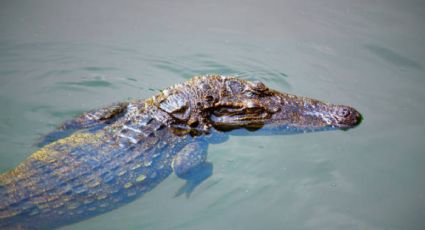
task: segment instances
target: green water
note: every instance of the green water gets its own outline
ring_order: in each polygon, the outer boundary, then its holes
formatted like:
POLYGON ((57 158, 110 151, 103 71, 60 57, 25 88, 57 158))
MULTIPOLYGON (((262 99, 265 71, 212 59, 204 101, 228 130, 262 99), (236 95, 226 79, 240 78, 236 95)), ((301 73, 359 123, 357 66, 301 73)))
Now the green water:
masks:
POLYGON ((184 182, 172 175, 150 193, 126 206, 103 215, 62 228, 67 229, 318 229, 425 229, 425 76, 425 4, 421 1, 232 1, 213 1, 67 1, 1 1, 0 13, 0 171, 11 169, 37 149, 33 144, 60 123, 84 111, 129 98, 146 98, 171 85, 188 79, 193 75, 211 73, 234 74, 246 79, 257 79, 277 90, 353 106, 363 114, 364 120, 360 127, 347 131, 324 132, 290 136, 234 137, 222 144, 210 146, 209 159, 214 165, 214 175, 197 188, 189 199, 173 196, 184 182))

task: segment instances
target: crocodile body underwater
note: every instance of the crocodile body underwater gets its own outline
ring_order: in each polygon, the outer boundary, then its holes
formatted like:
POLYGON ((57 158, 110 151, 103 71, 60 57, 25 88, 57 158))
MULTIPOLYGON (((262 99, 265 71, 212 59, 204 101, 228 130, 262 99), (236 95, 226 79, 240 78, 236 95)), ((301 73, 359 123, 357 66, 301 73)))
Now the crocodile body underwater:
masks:
POLYGON ((268 88, 262 82, 241 80, 234 77, 211 75, 198 77, 164 90, 150 99, 124 102, 88 112, 64 124, 45 138, 47 143, 13 169, 0 175, 0 229, 50 229, 70 224, 110 211, 126 204, 151 190, 173 172, 187 182, 176 194, 188 194, 200 183, 212 174, 212 164, 206 161, 208 144, 222 143, 233 133, 250 135, 285 134, 308 132, 321 130, 348 129, 357 126, 361 121, 361 114, 350 106, 328 104, 312 99, 279 92, 268 88))

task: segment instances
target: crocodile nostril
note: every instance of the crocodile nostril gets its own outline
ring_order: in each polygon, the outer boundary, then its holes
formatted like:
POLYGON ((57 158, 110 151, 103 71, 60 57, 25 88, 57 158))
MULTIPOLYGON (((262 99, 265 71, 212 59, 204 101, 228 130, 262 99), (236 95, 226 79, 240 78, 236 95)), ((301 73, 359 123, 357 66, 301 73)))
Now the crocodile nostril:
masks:
POLYGON ((339 110, 338 109, 337 114, 338 116, 346 118, 351 114, 350 110, 346 108, 343 108, 339 110))

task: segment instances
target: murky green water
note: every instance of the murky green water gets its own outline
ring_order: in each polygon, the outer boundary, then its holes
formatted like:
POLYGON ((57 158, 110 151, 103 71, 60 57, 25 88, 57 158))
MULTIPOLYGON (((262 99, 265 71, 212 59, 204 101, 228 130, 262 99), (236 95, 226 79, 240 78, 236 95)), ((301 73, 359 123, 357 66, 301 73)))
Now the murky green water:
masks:
POLYGON ((189 199, 182 197, 174 198, 174 194, 184 182, 173 175, 144 197, 122 208, 62 229, 380 229, 423 229, 425 225, 425 111, 425 4, 420 1, 327 1, 292 1, 142 1, 110 2, 2 1, 0 11, 0 171, 11 169, 37 149, 34 145, 40 137, 62 122, 83 111, 129 98, 147 98, 163 88, 188 79, 193 75, 211 73, 234 74, 246 79, 260 79, 273 89, 353 106, 363 113, 364 121, 358 128, 346 132, 340 131, 287 136, 245 137, 232 137, 228 142, 210 147, 209 159, 214 165, 214 174, 196 190, 189 199))

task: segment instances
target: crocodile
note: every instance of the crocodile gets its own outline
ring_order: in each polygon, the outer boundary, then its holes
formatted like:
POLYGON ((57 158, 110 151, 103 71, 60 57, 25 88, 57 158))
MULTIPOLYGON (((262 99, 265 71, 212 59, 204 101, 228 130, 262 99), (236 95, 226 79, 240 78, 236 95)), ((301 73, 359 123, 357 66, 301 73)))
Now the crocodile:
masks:
POLYGON ((186 82, 175 85, 146 100, 130 100, 87 112, 61 125, 58 129, 47 135, 39 150, 35 152, 10 171, 0 174, 0 229, 51 229, 74 223, 113 210, 130 202, 150 191, 173 172, 187 182, 175 193, 189 195, 197 185, 212 175, 213 164, 206 160, 208 145, 225 142, 230 135, 288 134, 337 129, 344 130, 357 126, 362 120, 361 114, 350 106, 330 104, 304 97, 300 97, 270 89, 261 82, 242 80, 232 76, 208 75, 195 77, 186 82))

